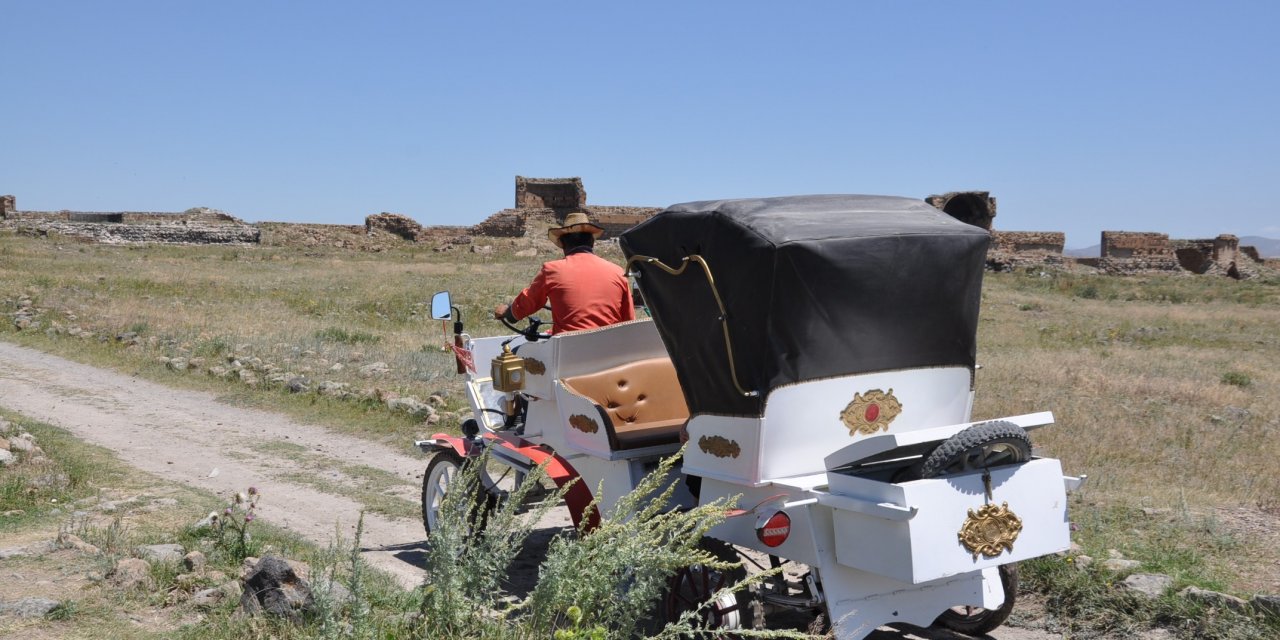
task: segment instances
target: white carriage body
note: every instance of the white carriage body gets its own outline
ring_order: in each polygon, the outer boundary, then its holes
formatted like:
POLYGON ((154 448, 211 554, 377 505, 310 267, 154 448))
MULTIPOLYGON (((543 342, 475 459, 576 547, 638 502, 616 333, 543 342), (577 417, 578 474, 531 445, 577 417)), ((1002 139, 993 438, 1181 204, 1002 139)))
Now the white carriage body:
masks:
MULTIPOLYGON (((696 499, 681 486, 676 505, 736 496, 742 512, 712 530, 710 535, 732 544, 808 565, 813 570, 811 601, 794 606, 825 606, 841 640, 861 639, 879 625, 901 621, 927 627, 947 608, 965 605, 994 608, 1005 602, 998 566, 1064 550, 1070 545, 1066 490, 1081 480, 1064 476, 1058 460, 1036 457, 975 473, 950 473, 918 480, 905 473, 941 443, 972 427, 977 318, 988 235, 919 201, 877 196, 804 197, 678 204, 623 234, 619 240, 654 319, 559 335, 540 341, 511 343, 525 365, 522 396, 529 400, 522 440, 548 446, 573 467, 592 491, 601 486, 604 512, 662 458, 678 451, 670 410, 646 419, 639 409, 622 421, 618 402, 640 404, 634 372, 670 370, 670 379, 652 387, 679 398, 688 439, 680 471, 702 482, 696 499), (790 517, 789 536, 772 548, 762 541, 763 518, 779 511, 790 517), (993 512, 1001 519, 993 534, 985 517, 993 512), (583 378, 594 378, 596 393, 584 391, 583 378)), ((493 390, 491 380, 479 373, 468 379, 469 396, 481 425, 501 433, 506 396, 493 390)), ((501 353, 502 337, 468 341, 480 367, 501 353)), ((1032 430, 1054 422, 1048 412, 994 419, 1032 430)))
MULTIPOLYGON (((689 442, 681 471, 702 478, 700 501, 737 496, 739 507, 748 508, 764 503, 783 509, 791 518, 791 534, 778 548, 767 548, 757 538, 755 513, 729 519, 710 534, 728 542, 809 565, 820 577, 825 604, 841 638, 860 638, 880 624, 900 621, 927 627, 942 610, 955 605, 998 607, 1004 597, 996 566, 1067 549, 1069 542, 1064 477, 1058 460, 1040 458, 992 470, 988 498, 981 473, 895 483, 841 472, 845 465, 906 447, 937 442, 968 428, 973 395, 967 368, 932 368, 848 376, 788 386, 771 394, 763 418, 695 415, 688 422, 689 442), (976 556, 962 545, 957 534, 970 512, 988 504, 1007 504, 1024 525, 1012 549, 994 557, 976 556), (885 431, 869 435, 851 430, 840 418, 853 396, 873 390, 891 391, 903 408, 885 431), (734 455, 698 444, 705 438, 729 441, 734 455)), ((656 461, 679 450, 678 443, 620 451, 612 450, 604 429, 590 433, 567 427, 571 415, 591 413, 590 401, 566 388, 565 379, 667 355, 651 320, 641 320, 596 330, 560 334, 542 342, 519 342, 514 350, 527 363, 524 393, 530 402, 523 439, 549 446, 571 463, 592 490, 602 486, 604 511, 656 466, 656 461)), ((499 409, 506 395, 493 391, 490 379, 480 374, 468 382, 470 401, 489 429, 502 429, 499 409)), ((471 339, 468 344, 478 363, 488 363, 509 337, 471 339)), ((1051 413, 1003 418, 1029 430, 1053 423, 1051 413)), ((688 504, 694 499, 681 489, 677 502, 688 504)))

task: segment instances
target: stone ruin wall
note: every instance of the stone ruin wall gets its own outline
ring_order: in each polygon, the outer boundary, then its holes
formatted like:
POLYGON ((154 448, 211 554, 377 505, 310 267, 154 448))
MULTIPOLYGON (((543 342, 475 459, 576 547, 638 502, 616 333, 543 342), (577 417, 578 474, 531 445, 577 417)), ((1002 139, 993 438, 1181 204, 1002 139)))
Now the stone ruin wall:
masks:
POLYGON ((251 244, 260 242, 260 232, 257 228, 223 212, 206 208, 193 208, 181 213, 151 212, 89 212, 62 210, 58 211, 17 211, 15 196, 5 196, 0 208, 3 212, 3 226, 14 229, 19 233, 40 236, 66 236, 102 243, 251 244))
MULTIPOLYGON (((258 243, 318 246, 378 251, 406 242, 446 245, 471 244, 474 237, 545 239, 547 229, 562 224, 566 214, 586 210, 605 231, 603 239, 613 238, 662 211, 657 207, 588 206, 581 178, 532 178, 516 176, 515 208, 499 211, 475 226, 422 226, 408 217, 384 212, 366 217, 365 225, 337 225, 263 222, 251 225, 220 211, 200 207, 180 213, 128 212, 19 211, 13 195, 0 196, 0 226, 38 235, 61 234, 107 243, 155 242, 166 243, 258 243)), ((1079 264, 1098 268, 1107 273, 1186 272, 1251 278, 1261 268, 1280 268, 1280 259, 1262 259, 1255 247, 1241 246, 1236 236, 1222 235, 1212 239, 1174 240, 1162 233, 1103 231, 1099 258, 1070 258, 1063 255, 1066 235, 1061 232, 1003 231, 991 230, 996 213, 996 199, 984 191, 964 191, 928 196, 925 201, 964 222, 990 230, 992 239, 988 254, 988 267, 997 270, 1026 266, 1079 264)))
POLYGON ((1042 265, 1064 265, 1067 261, 1063 256, 1065 233, 1060 232, 993 231, 987 255, 987 267, 995 271, 1004 271, 1019 267, 1030 267, 1042 265))
POLYGON ((1186 272, 1244 278, 1257 276, 1260 259, 1256 248, 1239 246, 1238 237, 1225 234, 1212 239, 1198 240, 1172 240, 1162 233, 1106 231, 1102 233, 1101 255, 1097 258, 1073 258, 1064 256, 1065 234, 1058 232, 1025 232, 992 230, 992 224, 996 214, 996 200, 986 191, 970 191, 928 196, 925 201, 961 221, 990 230, 992 239, 987 258, 988 268, 999 271, 1017 267, 1076 264, 1097 268, 1107 273, 1119 275, 1166 272, 1186 272))
POLYGON ((1239 279, 1259 276, 1258 265, 1263 262, 1256 247, 1240 246, 1238 236, 1224 234, 1212 239, 1173 240, 1174 253, 1183 269, 1198 274, 1222 275, 1239 279))
POLYGON ((997 206, 996 199, 990 196, 990 192, 982 191, 966 191, 964 192, 951 192, 941 195, 930 195, 924 199, 927 203, 947 213, 958 220, 991 231, 993 226, 993 221, 997 214, 997 206))
POLYGON ((584 206, 587 200, 586 192, 580 177, 558 178, 530 178, 516 175, 515 194, 515 209, 574 209, 584 206))
POLYGON ((580 211, 586 211, 595 223, 605 230, 603 238, 613 238, 657 213, 662 208, 600 205, 588 206, 587 195, 580 177, 554 178, 532 178, 516 175, 515 207, 497 212, 469 229, 472 236, 503 238, 545 238, 546 230, 561 225, 568 214, 580 211))
POLYGON ((1062 255, 1065 244, 1065 233, 1060 232, 992 231, 992 250, 1011 252, 1041 252, 1062 255))
POLYGON ((1181 266, 1175 255, 1173 246, 1167 234, 1148 232, 1103 231, 1101 238, 1101 249, 1098 267, 1105 272, 1111 274, 1127 274, 1145 272, 1175 272, 1181 270, 1181 266))

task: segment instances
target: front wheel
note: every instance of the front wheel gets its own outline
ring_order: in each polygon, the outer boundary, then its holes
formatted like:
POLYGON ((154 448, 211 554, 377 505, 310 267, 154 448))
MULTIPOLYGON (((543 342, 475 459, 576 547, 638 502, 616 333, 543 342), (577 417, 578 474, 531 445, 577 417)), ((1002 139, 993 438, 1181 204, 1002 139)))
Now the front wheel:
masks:
MULTIPOLYGON (((456 488, 460 473, 473 462, 464 459, 451 449, 443 449, 436 452, 429 463, 424 474, 421 496, 421 506, 424 528, 428 537, 439 528, 441 520, 441 509, 447 494, 456 488)), ((467 519, 471 534, 483 530, 490 511, 496 506, 498 499, 496 491, 491 490, 492 481, 484 469, 480 469, 476 492, 467 519)))
POLYGON ((439 528, 440 510, 445 497, 455 481, 462 465, 462 458, 450 450, 439 450, 431 459, 424 475, 421 499, 422 519, 427 536, 439 528))
POLYGON ((1015 604, 1018 585, 1018 573, 1016 564, 1005 564, 998 567, 1001 583, 1005 593, 1004 602, 996 609, 968 606, 959 606, 946 610, 936 619, 934 624, 951 630, 970 635, 979 635, 986 634, 1003 624, 1011 613, 1015 604))

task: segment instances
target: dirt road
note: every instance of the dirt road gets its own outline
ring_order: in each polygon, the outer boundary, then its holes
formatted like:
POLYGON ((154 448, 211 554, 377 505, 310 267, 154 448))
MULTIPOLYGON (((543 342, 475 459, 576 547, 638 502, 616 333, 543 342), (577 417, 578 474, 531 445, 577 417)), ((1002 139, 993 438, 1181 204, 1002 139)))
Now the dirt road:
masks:
MULTIPOLYGON (((384 470, 378 492, 416 503, 425 459, 268 412, 234 407, 208 393, 175 389, 112 371, 100 369, 0 341, 0 406, 67 430, 83 440, 113 450, 123 461, 163 479, 226 495, 257 485, 265 491, 259 514, 267 520, 290 529, 319 544, 328 544, 337 530, 350 539, 363 503, 351 497, 351 468, 384 470)), ((420 583, 423 575, 419 564, 424 537, 420 520, 366 514, 363 544, 367 561, 395 575, 407 588, 420 583)), ((991 637, 1001 640, 1048 640, 1060 636, 1026 629, 1002 628, 991 637)), ((917 638, 961 638, 947 633, 881 631, 872 637, 882 640, 917 638)), ((556 514, 557 520, 545 522, 540 539, 569 521, 566 514, 556 514)))

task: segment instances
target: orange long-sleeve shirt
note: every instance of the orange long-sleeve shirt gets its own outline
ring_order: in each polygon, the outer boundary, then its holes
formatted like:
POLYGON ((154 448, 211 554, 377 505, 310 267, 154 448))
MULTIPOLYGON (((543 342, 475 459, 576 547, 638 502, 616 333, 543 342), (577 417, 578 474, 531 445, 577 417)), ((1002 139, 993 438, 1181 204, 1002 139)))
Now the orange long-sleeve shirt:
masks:
POLYGON ((535 313, 550 301, 554 325, 551 333, 556 333, 601 327, 635 319, 634 308, 629 283, 620 267, 589 252, 584 251, 545 263, 531 284, 514 298, 510 307, 510 315, 519 320, 535 313))

